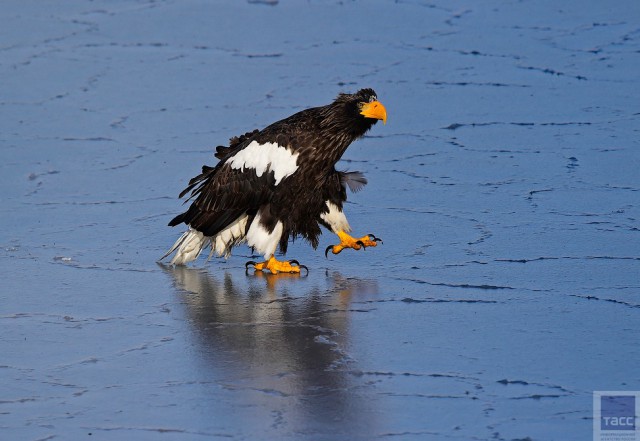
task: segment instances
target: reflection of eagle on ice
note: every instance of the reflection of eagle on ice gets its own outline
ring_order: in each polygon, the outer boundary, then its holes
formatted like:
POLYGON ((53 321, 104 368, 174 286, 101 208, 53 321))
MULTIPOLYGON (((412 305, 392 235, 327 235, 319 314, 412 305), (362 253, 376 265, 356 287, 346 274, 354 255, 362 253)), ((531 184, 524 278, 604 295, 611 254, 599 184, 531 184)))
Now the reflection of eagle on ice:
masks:
POLYGON ((295 261, 278 261, 274 256, 277 246, 285 254, 289 239, 301 236, 317 248, 322 225, 338 235, 341 243, 326 248, 336 254, 347 248, 358 249, 369 246, 376 246, 379 239, 372 235, 356 238, 349 236, 350 227, 342 208, 346 198, 346 186, 356 192, 367 182, 361 173, 335 171, 335 165, 352 142, 363 135, 379 120, 386 122, 386 111, 372 89, 363 89, 354 94, 341 94, 329 105, 304 110, 267 127, 232 139, 228 147, 218 147, 216 157, 221 160, 215 167, 203 166, 201 174, 192 179, 180 197, 191 191, 192 204, 187 211, 175 217, 168 225, 173 226, 184 223, 189 227, 164 257, 176 252, 170 263, 183 264, 196 259, 204 248, 211 246, 211 253, 228 256, 235 245, 245 242, 264 257, 266 262, 258 263, 250 262, 256 270, 268 270, 272 272, 300 272, 301 266, 295 261))

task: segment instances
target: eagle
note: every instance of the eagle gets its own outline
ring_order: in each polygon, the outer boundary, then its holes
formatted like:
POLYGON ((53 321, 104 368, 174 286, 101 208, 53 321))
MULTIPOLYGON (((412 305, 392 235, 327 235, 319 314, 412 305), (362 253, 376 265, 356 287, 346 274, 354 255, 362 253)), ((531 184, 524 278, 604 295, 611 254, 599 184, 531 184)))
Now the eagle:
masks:
POLYGON ((185 203, 191 201, 189 209, 170 220, 169 227, 184 223, 188 228, 161 260, 175 252, 170 264, 183 265, 198 258, 204 248, 210 247, 209 259, 214 253, 227 258, 235 246, 245 243, 265 258, 263 262, 247 262, 247 270, 251 266, 257 271, 297 273, 308 268, 295 260, 281 261, 275 258, 277 247, 285 255, 289 241, 301 236, 317 249, 322 226, 338 235, 339 243, 328 247, 324 252, 336 254, 347 248, 357 250, 376 246, 380 239, 371 234, 358 238, 349 235, 351 228, 343 211, 347 188, 354 192, 360 190, 367 182, 361 172, 336 171, 335 166, 351 143, 365 134, 381 119, 386 125, 387 113, 373 89, 365 88, 351 94, 341 92, 331 104, 303 110, 266 127, 231 138, 228 146, 217 146, 215 156, 220 161, 214 166, 204 165, 200 174, 189 181, 188 185, 180 194, 180 198, 191 192, 185 203))

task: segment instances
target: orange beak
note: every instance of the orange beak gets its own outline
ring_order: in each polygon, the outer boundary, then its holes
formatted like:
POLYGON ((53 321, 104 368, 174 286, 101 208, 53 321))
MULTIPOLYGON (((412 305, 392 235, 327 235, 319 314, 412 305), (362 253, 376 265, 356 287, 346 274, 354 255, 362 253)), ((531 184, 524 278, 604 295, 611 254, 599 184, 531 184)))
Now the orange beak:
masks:
POLYGON ((372 118, 382 120, 384 124, 386 124, 387 116, 385 107, 378 101, 374 101, 372 102, 363 104, 361 110, 360 114, 368 118, 372 118))

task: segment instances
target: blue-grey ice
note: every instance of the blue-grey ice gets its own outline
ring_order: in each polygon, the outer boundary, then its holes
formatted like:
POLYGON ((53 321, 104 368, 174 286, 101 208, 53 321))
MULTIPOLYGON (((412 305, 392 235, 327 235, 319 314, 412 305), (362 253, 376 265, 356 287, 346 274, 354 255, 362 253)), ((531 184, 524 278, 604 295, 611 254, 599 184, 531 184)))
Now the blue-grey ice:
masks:
POLYGON ((640 7, 637 0, 615 2, 589 1, 248 1, 148 0, 42 1, 4 0, 0 9, 0 279, 0 438, 10 440, 311 440, 588 440, 592 433, 592 392, 599 390, 640 390, 640 7), (311 268, 308 277, 245 274, 244 263, 252 257, 250 248, 238 248, 231 257, 179 268, 155 263, 183 231, 165 225, 184 208, 176 197, 203 164, 213 165, 215 147, 236 136, 361 87, 373 87, 389 112, 386 126, 378 125, 347 151, 339 167, 364 173, 370 184, 350 198, 345 208, 354 229, 381 237, 385 244, 359 252, 347 250, 326 260, 322 251, 336 239, 327 231, 316 251, 298 240, 287 253, 311 268))

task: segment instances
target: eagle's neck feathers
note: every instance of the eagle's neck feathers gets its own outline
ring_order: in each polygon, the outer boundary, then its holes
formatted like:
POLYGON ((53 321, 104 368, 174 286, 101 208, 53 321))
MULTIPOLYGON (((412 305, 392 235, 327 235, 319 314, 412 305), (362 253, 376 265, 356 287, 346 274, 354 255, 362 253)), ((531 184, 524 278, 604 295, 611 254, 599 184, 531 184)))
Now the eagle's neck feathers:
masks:
POLYGON ((352 107, 349 103, 335 102, 327 106, 320 108, 319 134, 323 139, 318 144, 318 148, 324 151, 318 152, 328 165, 333 166, 342 156, 351 143, 365 134, 373 125, 375 121, 359 117, 357 109, 352 107))

